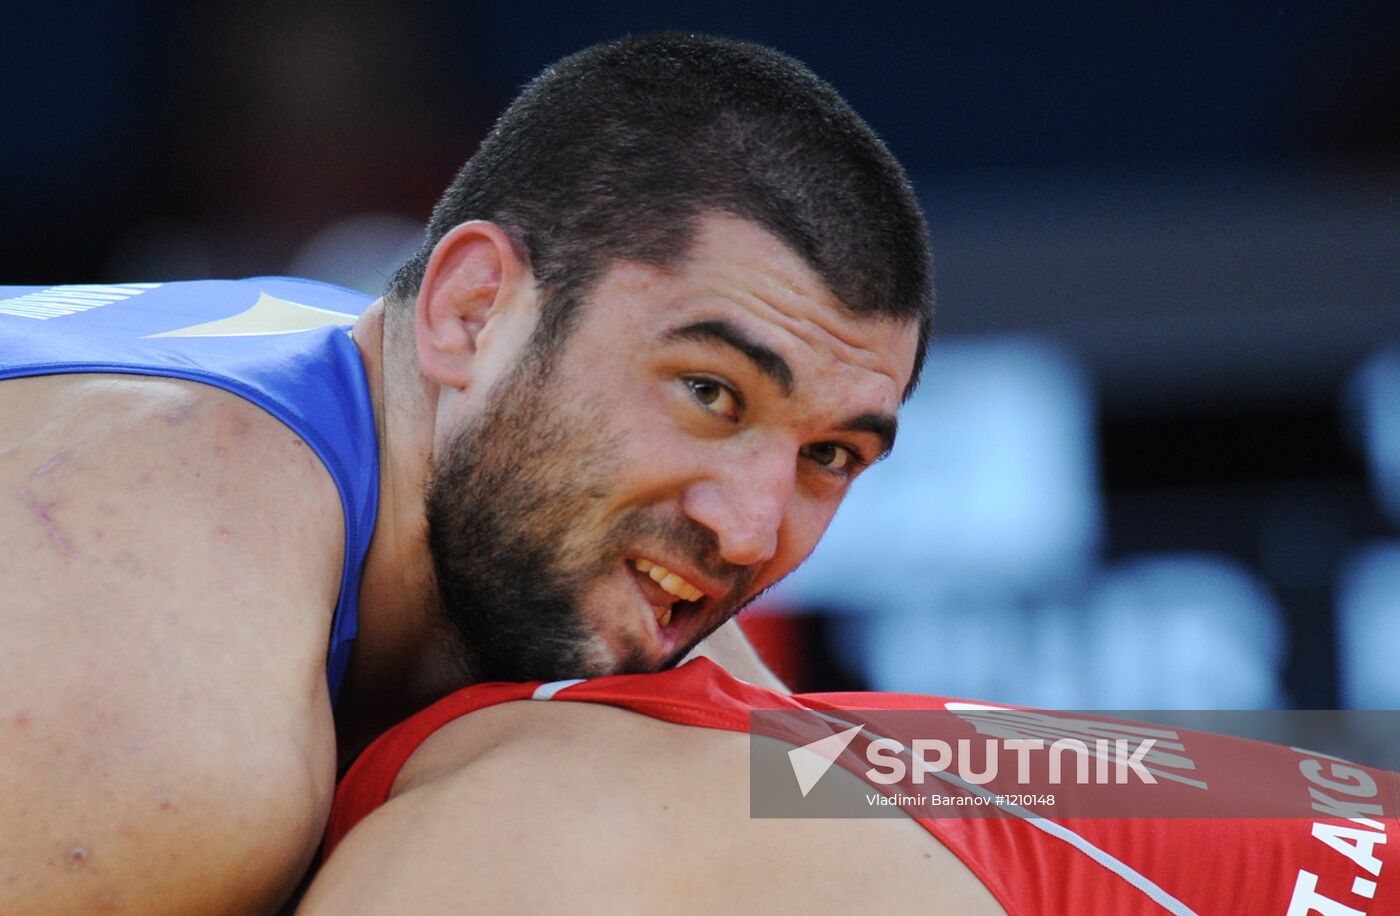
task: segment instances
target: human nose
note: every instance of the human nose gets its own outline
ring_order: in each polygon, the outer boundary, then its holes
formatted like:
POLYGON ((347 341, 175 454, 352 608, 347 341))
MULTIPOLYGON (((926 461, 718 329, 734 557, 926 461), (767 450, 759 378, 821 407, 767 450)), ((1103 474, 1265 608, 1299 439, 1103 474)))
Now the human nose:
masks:
POLYGON ((796 462, 792 453, 777 447, 738 456, 713 468, 713 472, 689 487, 684 500, 684 510, 690 518, 711 530, 717 538, 721 557, 734 566, 751 566, 772 559, 777 552, 781 528, 794 495, 796 462))

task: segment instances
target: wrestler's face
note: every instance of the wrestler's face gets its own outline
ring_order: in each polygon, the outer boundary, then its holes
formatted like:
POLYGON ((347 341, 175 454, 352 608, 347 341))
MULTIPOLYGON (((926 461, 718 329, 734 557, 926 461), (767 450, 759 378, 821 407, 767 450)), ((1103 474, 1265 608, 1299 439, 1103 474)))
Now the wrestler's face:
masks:
POLYGON ((912 372, 917 329, 910 323, 850 316, 799 258, 769 234, 735 217, 707 217, 702 222, 689 259, 674 273, 628 262, 614 265, 594 289, 566 340, 549 355, 528 344, 479 409, 437 453, 428 495, 430 541, 444 612, 475 679, 554 679, 656 669, 673 663, 752 598, 796 567, 813 549, 855 476, 887 448, 901 393, 912 372))

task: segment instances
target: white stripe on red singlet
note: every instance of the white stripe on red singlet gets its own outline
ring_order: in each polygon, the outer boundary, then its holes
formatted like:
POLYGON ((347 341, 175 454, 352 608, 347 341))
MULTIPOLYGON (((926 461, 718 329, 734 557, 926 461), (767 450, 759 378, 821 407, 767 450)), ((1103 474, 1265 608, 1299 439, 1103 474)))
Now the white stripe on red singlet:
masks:
POLYGON ((536 700, 551 700, 559 691, 583 682, 586 679, 576 678, 547 682, 539 685, 532 694, 531 699, 536 700))

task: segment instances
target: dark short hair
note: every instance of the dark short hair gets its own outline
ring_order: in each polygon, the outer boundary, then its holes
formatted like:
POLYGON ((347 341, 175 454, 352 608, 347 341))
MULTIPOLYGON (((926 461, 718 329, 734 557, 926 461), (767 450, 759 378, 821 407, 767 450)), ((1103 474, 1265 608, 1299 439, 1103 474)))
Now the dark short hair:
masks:
POLYGON ((423 247, 391 278, 389 298, 409 303, 415 299, 432 249, 454 226, 476 218, 500 224, 527 259, 547 304, 536 336, 546 347, 564 337, 587 293, 613 263, 628 260, 667 268, 683 262, 701 215, 719 212, 747 218, 790 246, 853 313, 918 322, 919 334, 912 390, 927 348, 933 311, 932 266, 926 223, 907 177, 878 137, 833 88, 797 61, 777 51, 743 41, 676 33, 664 33, 606 42, 578 52, 549 67, 526 86, 455 178, 433 210, 423 247))

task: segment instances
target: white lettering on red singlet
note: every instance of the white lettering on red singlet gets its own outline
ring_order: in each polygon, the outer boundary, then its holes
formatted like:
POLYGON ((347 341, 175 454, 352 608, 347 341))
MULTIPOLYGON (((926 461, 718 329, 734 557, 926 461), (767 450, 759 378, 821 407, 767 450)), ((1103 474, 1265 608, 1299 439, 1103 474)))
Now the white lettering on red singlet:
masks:
MULTIPOLYGON (((1319 820, 1311 825, 1311 835, 1335 854, 1341 855, 1364 874, 1354 874, 1348 894, 1363 906, 1375 896, 1383 864, 1375 849, 1388 841, 1385 822, 1364 815, 1383 815, 1382 805, 1360 799, 1376 799, 1379 793, 1376 781, 1365 771, 1341 759, 1293 748, 1307 757, 1299 763, 1300 772, 1312 785, 1309 789, 1313 810, 1329 818, 1345 818, 1356 827, 1319 820)), ((1317 913, 1323 916, 1367 916, 1367 910, 1352 906, 1336 898, 1349 895, 1339 888, 1318 889, 1319 873, 1301 868, 1297 874, 1287 915, 1298 916, 1317 913)))

